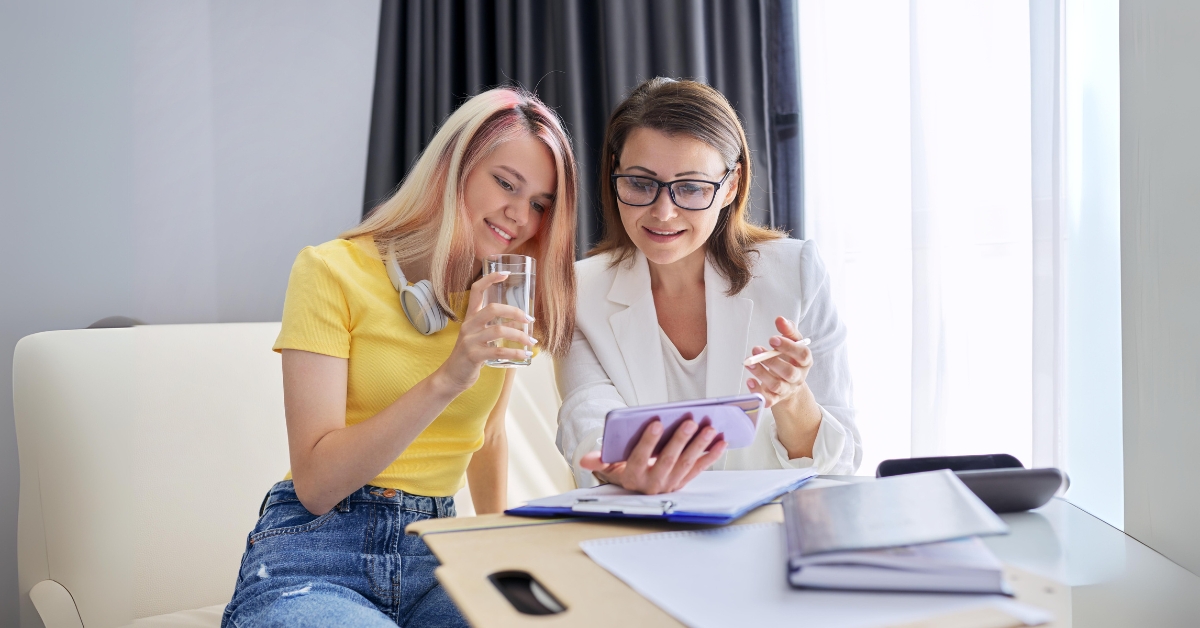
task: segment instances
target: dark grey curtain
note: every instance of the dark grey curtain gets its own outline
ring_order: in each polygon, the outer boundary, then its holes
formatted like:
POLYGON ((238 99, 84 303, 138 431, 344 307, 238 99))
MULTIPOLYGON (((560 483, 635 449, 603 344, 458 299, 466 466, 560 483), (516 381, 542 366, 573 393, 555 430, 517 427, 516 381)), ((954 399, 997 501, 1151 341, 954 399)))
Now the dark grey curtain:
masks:
POLYGON ((789 230, 802 238, 803 221, 802 154, 794 1, 784 0, 383 0, 363 215, 393 191, 445 116, 470 96, 500 84, 519 84, 535 92, 564 119, 573 141, 581 175, 578 244, 581 255, 601 237, 597 190, 598 158, 609 111, 639 82, 658 75, 701 80, 721 90, 736 108, 747 131, 756 175, 751 208, 753 220, 789 230))

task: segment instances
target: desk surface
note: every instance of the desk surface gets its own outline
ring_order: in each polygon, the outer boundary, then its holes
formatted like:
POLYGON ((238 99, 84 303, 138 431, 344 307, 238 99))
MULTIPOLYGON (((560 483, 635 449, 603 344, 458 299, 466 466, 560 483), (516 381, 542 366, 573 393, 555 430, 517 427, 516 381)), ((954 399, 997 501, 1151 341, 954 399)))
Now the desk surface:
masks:
MULTIPOLYGON (((984 539, 998 557, 1010 566, 1068 585, 1070 598, 1070 618, 1059 617, 1054 626, 1074 626, 1084 628, 1122 628, 1131 626, 1184 627, 1200 626, 1200 578, 1137 541, 1066 501, 1057 498, 1036 511, 1001 515, 1011 528, 1011 535, 984 539)), ((436 533, 475 527, 520 525, 528 521, 512 517, 486 516, 471 519, 426 521, 410 526, 410 532, 435 535, 426 539, 436 554, 442 555, 436 533)), ((636 525, 624 534, 658 532, 654 525, 636 525)), ((460 591, 465 596, 490 595, 493 591, 460 591)), ((554 536, 549 529, 559 526, 551 524, 543 528, 547 542, 554 536)), ((654 607, 647 609, 645 619, 658 616, 654 607)), ((456 570, 455 564, 447 564, 441 569, 456 570)), ((754 519, 753 513, 741 523, 754 519)))
MULTIPOLYGON (((1010 535, 985 538, 985 542, 1004 563, 1068 585, 1071 594, 1072 625, 1080 628, 1171 627, 1200 627, 1200 577, 1187 570, 1119 530, 1061 498, 1054 498, 1045 506, 1033 511, 1000 515, 1011 528, 1010 535)), ((870 476, 822 476, 842 481, 872 481, 870 476)))
POLYGON ((984 539, 989 546, 1006 563, 1070 586, 1072 625, 1080 628, 1169 627, 1200 627, 1200 578, 1129 536, 1066 501, 1056 498, 1047 505, 1034 511, 1001 515, 1011 528, 1011 535, 984 539))

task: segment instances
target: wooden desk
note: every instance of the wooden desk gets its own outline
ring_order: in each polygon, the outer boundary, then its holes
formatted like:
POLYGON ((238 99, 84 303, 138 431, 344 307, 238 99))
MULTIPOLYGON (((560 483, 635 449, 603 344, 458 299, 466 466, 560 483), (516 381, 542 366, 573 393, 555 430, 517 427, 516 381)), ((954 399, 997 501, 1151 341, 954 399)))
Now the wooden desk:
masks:
MULTIPOLYGON (((566 626, 681 626, 678 622, 589 559, 578 546, 582 540, 677 530, 685 527, 667 523, 553 519, 544 520, 494 515, 464 519, 427 520, 411 525, 408 533, 420 534, 442 563, 435 574, 471 623, 479 627, 566 626), (561 614, 537 616, 518 613, 487 578, 490 574, 512 570, 529 572, 568 609, 561 614)), ((1019 600, 1048 609, 1058 617, 1070 617, 1068 591, 1053 581, 1017 567, 1008 571, 1019 600)), ((996 609, 982 609, 913 624, 924 628, 963 627, 997 628, 1022 625, 996 609)), ((777 503, 761 507, 740 520, 737 524, 782 521, 782 509, 777 503)), ((1069 626, 1058 621, 1053 626, 1069 626)))
MULTIPOLYGON (((478 626, 590 626, 595 625, 676 626, 680 624, 591 561, 577 546, 581 540, 673 530, 675 526, 647 522, 605 523, 490 516, 473 518, 426 521, 410 526, 410 532, 421 534, 442 563, 438 576, 472 623, 478 626), (532 573, 569 607, 567 612, 554 616, 519 615, 485 577, 502 569, 524 570, 532 573)), ((1129 536, 1066 501, 1058 498, 1034 511, 1001 515, 1012 531, 1010 535, 984 538, 985 542, 1008 567, 1021 600, 1055 611, 1055 627, 1102 628, 1195 628, 1200 625, 1200 578, 1129 536)), ((925 622, 921 626, 1004 626, 1004 618, 959 617, 950 623, 925 622)), ((771 504, 751 513, 737 523, 752 523, 781 520, 781 507, 771 504)), ((833 476, 842 481, 872 481, 866 476, 833 476)))

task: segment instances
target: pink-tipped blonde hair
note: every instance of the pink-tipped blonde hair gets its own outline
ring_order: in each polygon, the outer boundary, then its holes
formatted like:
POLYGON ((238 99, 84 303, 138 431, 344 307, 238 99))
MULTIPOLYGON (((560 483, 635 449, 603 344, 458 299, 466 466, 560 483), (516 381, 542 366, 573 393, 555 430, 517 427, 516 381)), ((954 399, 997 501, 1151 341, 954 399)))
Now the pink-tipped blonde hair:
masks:
POLYGON ((537 138, 551 151, 556 165, 557 185, 553 204, 544 216, 538 232, 518 252, 538 259, 534 335, 545 350, 557 357, 566 355, 574 330, 575 286, 574 272, 577 187, 577 171, 569 139, 558 116, 532 94, 520 89, 505 87, 488 90, 468 100, 446 119, 394 194, 371 211, 361 224, 340 236, 347 239, 370 234, 384 256, 393 245, 400 263, 431 256, 431 281, 439 305, 456 320, 461 311, 451 294, 469 289, 475 269, 474 245, 464 201, 465 182, 478 163, 503 143, 528 135, 537 138))

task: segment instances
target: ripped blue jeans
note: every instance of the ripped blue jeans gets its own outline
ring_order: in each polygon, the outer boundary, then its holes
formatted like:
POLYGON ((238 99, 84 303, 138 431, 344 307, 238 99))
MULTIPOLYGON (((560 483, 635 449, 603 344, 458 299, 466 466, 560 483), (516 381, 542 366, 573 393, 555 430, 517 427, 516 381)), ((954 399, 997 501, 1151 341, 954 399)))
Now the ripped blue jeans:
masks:
POLYGON ((262 628, 278 626, 403 626, 460 627, 468 624, 432 574, 439 563, 420 538, 404 534, 405 525, 424 519, 455 516, 453 498, 420 496, 366 485, 353 493, 327 513, 315 517, 300 503, 291 480, 277 483, 267 494, 260 519, 248 538, 232 599, 225 610, 221 628, 262 628))

